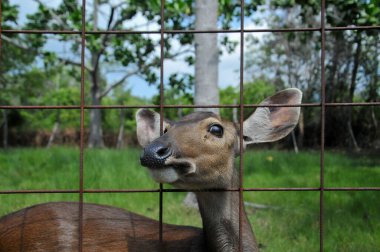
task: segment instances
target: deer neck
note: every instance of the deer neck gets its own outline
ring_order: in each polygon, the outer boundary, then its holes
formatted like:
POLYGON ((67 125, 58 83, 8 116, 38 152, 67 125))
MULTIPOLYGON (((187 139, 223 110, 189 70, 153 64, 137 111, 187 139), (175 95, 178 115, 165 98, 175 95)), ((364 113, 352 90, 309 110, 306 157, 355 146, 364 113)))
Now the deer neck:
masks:
MULTIPOLYGON (((215 252, 224 252, 239 251, 239 192, 235 191, 216 192, 196 192, 198 202, 203 224, 203 228, 206 238, 208 250, 215 252)), ((242 227, 243 251, 258 252, 258 247, 244 208, 243 207, 242 216, 242 227)), ((237 170, 233 169, 234 172, 230 187, 228 188, 239 188, 239 178, 237 170)))

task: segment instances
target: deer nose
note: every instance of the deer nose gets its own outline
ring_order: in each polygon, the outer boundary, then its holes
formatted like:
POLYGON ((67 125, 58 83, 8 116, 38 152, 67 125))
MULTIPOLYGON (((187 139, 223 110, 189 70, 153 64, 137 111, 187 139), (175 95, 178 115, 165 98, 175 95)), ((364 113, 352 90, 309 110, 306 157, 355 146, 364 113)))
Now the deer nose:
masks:
POLYGON ((166 159, 172 154, 172 151, 170 147, 165 144, 161 142, 152 142, 152 143, 145 147, 140 157, 140 159, 141 165, 146 167, 153 168, 159 168, 164 166, 165 164, 166 159))

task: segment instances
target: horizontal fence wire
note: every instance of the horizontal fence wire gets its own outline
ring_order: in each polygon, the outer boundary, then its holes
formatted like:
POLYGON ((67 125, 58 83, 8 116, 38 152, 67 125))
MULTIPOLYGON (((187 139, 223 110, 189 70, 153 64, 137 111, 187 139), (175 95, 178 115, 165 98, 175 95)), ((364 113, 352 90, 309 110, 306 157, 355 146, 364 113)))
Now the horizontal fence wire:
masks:
MULTIPOLYGON (((184 34, 188 33, 192 34, 199 33, 239 33, 243 31, 245 33, 272 33, 305 32, 316 32, 321 31, 320 27, 310 28, 289 28, 267 29, 238 29, 224 30, 220 29, 214 30, 165 30, 162 33, 167 34, 184 34)), ((21 34, 73 34, 82 35, 81 31, 59 30, 14 30, 4 29, 1 33, 8 34, 14 33, 21 34)), ((152 31, 136 30, 101 30, 97 31, 86 31, 86 35, 117 34, 156 34, 160 35, 161 31, 159 30, 152 31)), ((380 25, 378 26, 358 26, 336 27, 327 27, 323 29, 326 31, 335 31, 358 30, 373 30, 380 29, 380 25)))
MULTIPOLYGON (((242 187, 244 188, 226 189, 218 189, 196 190, 172 189, 165 189, 167 188, 159 189, 83 189, 83 193, 157 193, 161 191, 169 193, 178 192, 212 192, 233 191, 238 192, 241 190, 245 192, 249 192, 282 191, 319 191, 322 189, 319 187, 285 187, 263 188, 252 188, 242 187)), ((0 190, 0 195, 3 194, 48 194, 63 193, 67 194, 74 193, 78 193, 81 191, 77 189, 34 189, 26 190, 22 189, 20 190, 0 190)), ((380 187, 324 187, 324 191, 380 191, 380 187)))
MULTIPOLYGON (((246 108, 271 107, 321 107, 323 103, 304 103, 300 104, 268 104, 264 105, 260 104, 248 104, 238 105, 234 104, 212 105, 172 105, 168 104, 158 105, 151 104, 153 105, 84 105, 83 108, 86 109, 120 109, 118 108, 133 109, 145 108, 156 109, 165 108, 169 109, 178 108, 240 108, 242 105, 246 108)), ((0 109, 64 109, 81 109, 83 106, 63 105, 4 105, 0 105, 0 109)), ((348 102, 346 103, 324 103, 324 107, 335 107, 358 106, 380 106, 380 102, 354 102, 350 103, 348 102)))
MULTIPOLYGON (((204 190, 196 190, 196 192, 202 191, 207 192, 229 191, 242 193, 247 192, 268 192, 315 191, 320 193, 320 210, 319 214, 320 220, 320 251, 323 251, 324 234, 323 225, 324 210, 323 197, 325 191, 380 191, 380 187, 324 187, 324 171, 325 165, 324 161, 325 119, 325 113, 326 107, 365 106, 380 106, 380 102, 367 102, 333 103, 326 102, 325 57, 325 46, 326 32, 355 30, 360 31, 380 29, 380 25, 368 26, 326 27, 325 20, 326 9, 325 0, 321 0, 320 27, 259 29, 244 29, 244 1, 241 2, 241 29, 189 30, 170 30, 164 28, 164 8, 165 0, 161 0, 161 29, 152 31, 138 30, 86 30, 86 19, 85 14, 86 0, 82 0, 82 30, 43 30, 3 29, 0 22, 0 34, 51 34, 55 35, 64 34, 71 34, 81 36, 81 104, 67 106, 47 105, 0 105, 0 109, 12 110, 17 109, 56 109, 81 110, 80 125, 80 134, 79 189, 38 189, 0 190, 0 195, 13 194, 79 194, 79 240, 79 251, 83 250, 82 243, 83 237, 83 194, 113 193, 159 193, 159 203, 160 241, 162 241, 163 205, 163 193, 188 192, 194 192, 193 190, 171 189, 166 189, 161 185, 156 189, 86 189, 84 185, 84 162, 83 158, 84 152, 84 120, 85 110, 94 109, 135 109, 142 108, 159 109, 161 116, 160 126, 162 134, 163 117, 164 109, 191 108, 240 108, 241 120, 245 108, 269 107, 321 107, 321 113, 320 117, 321 123, 320 170, 320 187, 285 187, 263 188, 248 188, 243 186, 243 152, 240 156, 240 173, 241 183, 239 188, 204 190), (269 105, 251 104, 243 104, 243 77, 244 33, 289 33, 292 32, 321 32, 321 102, 296 104, 273 104, 269 105), (192 105, 182 104, 173 105, 165 104, 163 79, 164 71, 164 35, 169 34, 185 34, 210 33, 240 33, 241 47, 240 56, 240 104, 206 105, 192 105), (124 35, 141 34, 160 34, 160 104, 142 105, 85 105, 85 78, 85 49, 86 37, 90 35, 101 35, 104 34, 124 35)), ((239 211, 240 218, 242 214, 242 197, 240 196, 239 211)), ((239 228, 240 250, 242 250, 241 243, 242 234, 239 228)), ((0 61, 1 57, 2 38, 0 36, 0 61)), ((2 13, 0 8, 0 19, 2 13)))

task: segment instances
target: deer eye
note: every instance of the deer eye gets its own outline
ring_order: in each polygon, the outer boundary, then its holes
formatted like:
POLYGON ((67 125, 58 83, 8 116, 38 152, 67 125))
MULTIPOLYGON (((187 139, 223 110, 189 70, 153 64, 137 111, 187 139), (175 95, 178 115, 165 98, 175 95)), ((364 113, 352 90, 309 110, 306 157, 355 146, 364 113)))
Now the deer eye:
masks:
POLYGON ((209 130, 208 131, 212 134, 220 138, 223 136, 223 127, 221 125, 217 124, 212 124, 214 125, 209 126, 209 130))

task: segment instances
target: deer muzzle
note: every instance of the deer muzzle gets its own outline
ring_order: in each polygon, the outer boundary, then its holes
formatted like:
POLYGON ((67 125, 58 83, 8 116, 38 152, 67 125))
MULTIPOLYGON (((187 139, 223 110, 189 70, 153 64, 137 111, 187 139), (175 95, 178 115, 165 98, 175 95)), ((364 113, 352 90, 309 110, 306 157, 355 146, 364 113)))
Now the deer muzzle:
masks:
POLYGON ((165 162, 172 154, 172 150, 168 144, 164 142, 160 141, 156 141, 158 140, 154 141, 145 147, 142 153, 141 152, 140 161, 141 165, 152 169, 155 168, 161 168, 165 166, 165 162))

